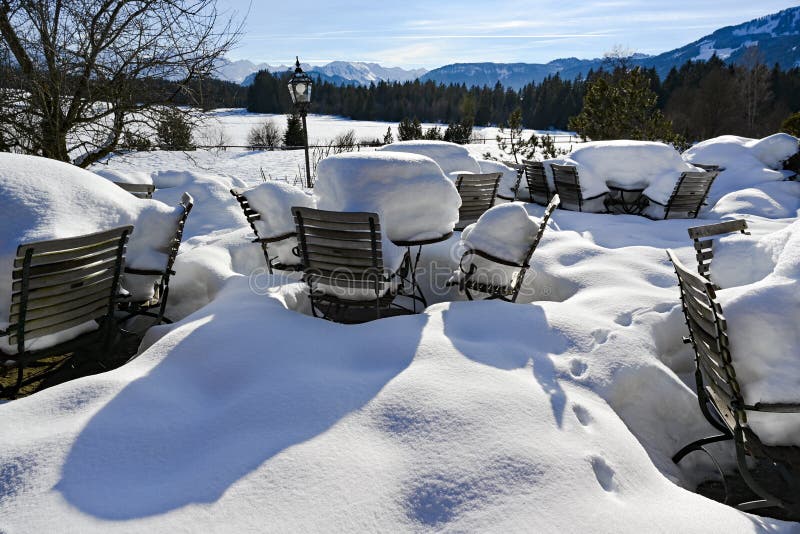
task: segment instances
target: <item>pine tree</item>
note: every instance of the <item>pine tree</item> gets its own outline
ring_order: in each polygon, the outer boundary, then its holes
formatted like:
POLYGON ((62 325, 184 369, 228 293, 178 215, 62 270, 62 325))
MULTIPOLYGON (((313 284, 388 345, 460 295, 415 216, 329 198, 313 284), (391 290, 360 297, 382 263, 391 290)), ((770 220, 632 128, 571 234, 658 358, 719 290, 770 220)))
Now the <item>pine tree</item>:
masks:
POLYGON ((305 138, 302 123, 302 119, 299 113, 294 112, 287 115, 287 125, 284 134, 284 145, 288 147, 295 147, 304 146, 305 142, 305 138))
POLYGON ((394 142, 394 140, 392 132, 391 127, 388 127, 385 135, 383 138, 383 144, 390 144, 394 142))
POLYGON ((398 140, 403 141, 414 140, 423 138, 423 133, 420 121, 415 116, 413 120, 406 118, 401 120, 398 126, 398 140))
POLYGON ((650 86, 650 80, 639 67, 629 70, 617 69, 613 75, 600 75, 590 83, 583 101, 583 109, 578 115, 570 119, 569 126, 585 139, 589 138, 593 140, 616 139, 655 140, 675 143, 681 141, 673 132, 671 123, 657 107, 657 96, 650 86))

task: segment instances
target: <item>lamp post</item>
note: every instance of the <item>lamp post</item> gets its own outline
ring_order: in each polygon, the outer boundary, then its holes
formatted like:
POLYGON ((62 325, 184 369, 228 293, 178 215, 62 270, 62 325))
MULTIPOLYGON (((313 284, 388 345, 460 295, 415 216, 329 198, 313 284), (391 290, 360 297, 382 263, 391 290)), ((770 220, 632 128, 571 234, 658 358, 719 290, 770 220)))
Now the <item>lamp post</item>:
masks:
POLYGON ((288 83, 289 92, 296 111, 301 115, 303 128, 306 170, 306 180, 308 189, 313 187, 310 170, 307 126, 306 119, 308 108, 311 102, 311 91, 313 83, 311 78, 302 70, 299 60, 297 56, 295 71, 288 83))

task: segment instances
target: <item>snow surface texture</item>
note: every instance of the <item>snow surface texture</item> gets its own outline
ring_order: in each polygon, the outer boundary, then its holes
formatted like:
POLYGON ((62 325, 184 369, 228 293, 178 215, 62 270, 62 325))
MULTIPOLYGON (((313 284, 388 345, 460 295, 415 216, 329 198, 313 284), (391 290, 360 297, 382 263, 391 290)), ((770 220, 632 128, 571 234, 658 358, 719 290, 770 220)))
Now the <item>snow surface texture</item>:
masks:
MULTIPOLYGON (((689 492, 702 478, 717 478, 703 454, 691 454, 677 467, 669 459, 684 444, 714 432, 701 415, 692 389, 693 354, 680 338, 686 334, 675 276, 663 250, 670 247, 690 266, 695 254, 685 230, 703 220, 650 221, 641 217, 557 211, 533 258, 533 271, 517 306, 499 302, 443 302, 464 297, 435 290, 437 272, 456 269, 458 238, 423 248, 421 278, 432 305, 422 314, 348 327, 306 317, 305 288, 296 275, 264 275, 264 259, 235 201, 223 185, 231 179, 198 174, 184 175, 186 189, 199 200, 187 223, 187 237, 176 262, 168 314, 179 322, 151 329, 136 360, 115 371, 70 382, 0 407, 0 460, 0 529, 10 532, 69 530, 78 532, 231 531, 380 531, 753 532, 797 532, 797 525, 745 514, 689 492)), ((796 214, 772 216, 767 205, 727 200, 702 215, 710 222, 745 215, 754 237, 740 245, 750 257, 765 247, 777 265, 787 250, 781 232, 795 222, 796 214)), ((188 165, 184 154, 150 153, 110 159, 109 168, 150 172, 188 165)), ((244 179, 255 155, 231 152, 216 165, 244 179)), ((784 182, 768 193, 773 202, 791 207, 800 195, 800 183, 784 182)), ((778 277, 768 262, 736 281, 740 286, 778 277)), ((708 446, 727 467, 733 466, 730 442, 708 446)), ((725 252, 722 246, 711 272, 722 282, 725 252)), ((177 189, 164 189, 155 196, 172 204, 181 195, 177 189)), ((261 162, 280 165, 285 153, 260 154, 261 162)), ((525 203, 525 210, 536 220, 545 208, 525 203)), ((213 157, 197 152, 196 160, 210 163, 213 157)))
POLYGON ((468 149, 461 145, 442 141, 402 141, 379 147, 376 151, 387 152, 402 152, 427 156, 435 161, 446 175, 454 179, 459 173, 481 173, 481 168, 478 162, 470 153, 468 149))
MULTIPOLYGON (((138 199, 124 190, 92 173, 64 163, 37 157, 0 153, 0 230, 0 330, 8 326, 11 296, 13 264, 17 248, 21 243, 78 236, 131 224, 135 227, 127 248, 126 266, 139 269, 164 269, 168 258, 163 251, 174 234, 180 209, 158 201, 138 199)), ((137 300, 152 297, 154 277, 131 277, 125 286, 137 300)), ((30 347, 43 348, 68 339, 87 329, 91 325, 83 325, 79 328, 29 341, 30 347)), ((7 338, 0 338, 0 351, 17 351, 7 345, 7 338)))
MULTIPOLYGON (((299 188, 283 182, 272 181, 261 184, 246 191, 245 195, 251 207, 257 211, 262 217, 254 222, 260 237, 265 238, 274 238, 295 232, 296 228, 291 210, 294 207, 317 207, 314 198, 310 194, 299 188)), ((301 259, 292 252, 297 245, 297 237, 291 237, 267 245, 271 255, 275 255, 280 263, 287 265, 298 265, 301 259)))
MULTIPOLYGON (((466 227, 461 235, 465 249, 478 250, 511 262, 522 263, 537 233, 539 226, 528 214, 522 203, 515 202, 495 206, 485 212, 477 222, 466 227)), ((477 269, 473 277, 474 281, 493 285, 510 286, 515 283, 519 268, 502 265, 476 255, 468 255, 465 259, 463 266, 464 271, 469 272, 473 263, 477 269)))
POLYGON ((643 194, 652 199, 663 204, 667 202, 682 172, 701 170, 683 160, 680 154, 672 146, 661 143, 644 141, 617 140, 592 142, 581 144, 565 157, 547 160, 545 167, 551 180, 552 176, 548 164, 552 163, 577 166, 584 198, 590 198, 609 191, 607 182, 623 187, 633 188, 638 187, 644 188, 643 194))

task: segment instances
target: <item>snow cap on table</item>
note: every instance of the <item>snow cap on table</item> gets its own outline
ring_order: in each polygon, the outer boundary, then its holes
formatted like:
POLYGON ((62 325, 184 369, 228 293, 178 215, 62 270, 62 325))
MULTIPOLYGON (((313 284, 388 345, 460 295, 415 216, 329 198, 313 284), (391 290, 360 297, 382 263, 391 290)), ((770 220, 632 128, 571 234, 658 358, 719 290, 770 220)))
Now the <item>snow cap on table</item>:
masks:
POLYGON ((404 141, 388 144, 376 150, 383 152, 402 152, 427 156, 435 161, 444 173, 452 178, 459 172, 468 173, 478 173, 482 172, 478 162, 463 145, 442 141, 416 140, 414 141, 404 141))
POLYGON ((646 196, 660 203, 667 203, 682 172, 700 170, 682 159, 680 154, 671 146, 660 142, 625 140, 587 142, 580 145, 564 157, 546 160, 546 167, 552 163, 577 166, 584 198, 590 198, 609 191, 607 181, 623 187, 642 187, 646 196))
POLYGON ((314 194, 318 209, 354 212, 361 211, 379 213, 383 235, 394 241, 409 241, 435 238, 452 232, 459 217, 460 197, 453 183, 445 177, 440 168, 431 158, 415 154, 376 151, 372 152, 338 154, 322 160, 319 165, 314 194))
POLYGON ((101 169, 92 169, 94 173, 112 182, 131 184, 144 184, 151 185, 153 184, 153 180, 149 172, 142 171, 126 170, 124 171, 116 169, 106 168, 101 169))

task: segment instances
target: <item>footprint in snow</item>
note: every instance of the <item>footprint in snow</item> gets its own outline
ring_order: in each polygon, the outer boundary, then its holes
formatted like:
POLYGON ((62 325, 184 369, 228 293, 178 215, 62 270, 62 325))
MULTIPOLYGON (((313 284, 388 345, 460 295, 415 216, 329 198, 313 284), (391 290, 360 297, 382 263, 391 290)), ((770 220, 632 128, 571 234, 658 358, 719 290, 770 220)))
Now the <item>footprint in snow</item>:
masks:
POLYGON ((578 404, 574 404, 572 408, 575 415, 581 425, 585 426, 589 426, 593 422, 593 418, 588 410, 583 406, 578 404))
POLYGON ((590 458, 594 473, 598 482, 605 492, 615 492, 617 489, 617 482, 614 480, 615 472, 607 463, 603 458, 596 456, 590 458))
POLYGON ((625 312, 615 318, 615 322, 621 326, 626 327, 632 325, 633 315, 629 312, 625 312))
POLYGON ((582 377, 586 372, 588 368, 587 364, 581 360, 576 358, 571 360, 570 365, 570 372, 573 377, 578 378, 582 377))

